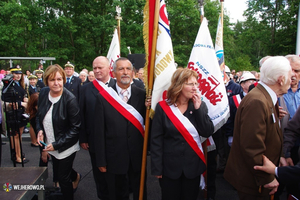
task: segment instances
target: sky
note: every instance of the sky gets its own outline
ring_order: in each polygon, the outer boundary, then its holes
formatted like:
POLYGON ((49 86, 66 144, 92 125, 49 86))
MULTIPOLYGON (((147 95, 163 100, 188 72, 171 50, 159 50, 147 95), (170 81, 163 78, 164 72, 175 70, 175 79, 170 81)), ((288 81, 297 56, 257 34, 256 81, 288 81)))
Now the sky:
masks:
POLYGON ((230 18, 230 22, 232 23, 236 23, 238 21, 236 20, 243 21, 246 19, 242 16, 243 13, 247 8, 246 0, 224 0, 224 4, 223 4, 225 9, 227 10, 227 14, 228 14, 230 18))

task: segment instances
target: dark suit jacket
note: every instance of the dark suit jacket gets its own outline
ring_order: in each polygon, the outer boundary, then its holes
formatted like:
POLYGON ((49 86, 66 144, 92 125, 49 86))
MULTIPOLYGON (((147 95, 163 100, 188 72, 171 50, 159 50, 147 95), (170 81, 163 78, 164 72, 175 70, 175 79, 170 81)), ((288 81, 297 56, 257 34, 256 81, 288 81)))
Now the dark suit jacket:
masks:
MULTIPOLYGON (((236 96, 234 95, 230 97, 229 97, 228 101, 229 101, 230 112, 230 116, 227 121, 225 125, 223 126, 225 131, 225 135, 228 136, 226 137, 233 136, 234 124, 235 117, 237 110, 237 108, 233 98, 233 96, 236 96)), ((240 94, 238 94, 242 100, 244 97, 244 95, 242 91, 240 94)))
POLYGON ((144 90, 145 90, 145 86, 143 82, 138 79, 133 79, 133 81, 132 85, 134 85, 144 90))
MULTIPOLYGON (((94 135, 96 144, 95 148, 96 154, 96 162, 98 167, 107 167, 107 171, 114 174, 126 174, 129 168, 129 164, 131 163, 134 171, 138 173, 141 169, 143 145, 143 136, 133 124, 122 115, 109 103, 105 100, 103 96, 96 96, 99 97, 99 102, 96 106, 96 115, 94 120, 96 120, 95 129, 98 133, 94 135)), ((131 96, 127 103, 134 107, 141 115, 144 119, 146 110, 145 105, 145 99, 146 95, 144 90, 131 85, 131 96)), ((116 92, 116 88, 114 85, 113 88, 116 92)))
POLYGON ((40 91, 44 86, 45 88, 45 85, 43 81, 42 80, 38 80, 36 85, 37 91, 37 92, 41 92, 40 91))
MULTIPOLYGON (((20 124, 26 124, 26 121, 22 115, 25 111, 25 109, 22 105, 21 107, 21 102, 23 102, 24 96, 25 98, 27 94, 25 89, 20 86, 17 85, 14 81, 10 87, 12 87, 14 91, 14 95, 13 93, 9 88, 5 94, 2 93, 2 100, 6 102, 16 102, 18 105, 17 116, 17 121, 21 121, 22 123, 20 124)), ((2 92, 7 88, 5 87, 3 87, 2 92)), ((21 125, 20 126, 21 128, 21 125)))
POLYGON ((294 165, 296 166, 279 167, 278 167, 277 171, 278 175, 278 179, 281 180, 279 181, 285 184, 298 183, 299 185, 300 181, 300 166, 298 165, 294 165))
MULTIPOLYGON (((96 108, 96 104, 98 104, 100 99, 99 97, 100 95, 99 91, 95 88, 92 82, 89 82, 81 87, 79 104, 80 108, 81 124, 79 142, 82 143, 88 143, 89 145, 89 150, 93 153, 95 153, 95 145, 94 134, 97 134, 97 130, 94 128, 97 123, 100 123, 95 120, 95 115, 99 112, 96 108)), ((108 86, 111 87, 115 84, 115 79, 111 78, 109 83, 108 86)))
POLYGON ((274 180, 275 176, 261 171, 254 170, 254 165, 262 165, 262 155, 267 156, 275 165, 279 165, 279 160, 282 153, 282 133, 279 127, 279 119, 277 113, 276 115, 275 107, 269 94, 262 85, 258 84, 253 90, 244 97, 237 111, 235 119, 234 128, 233 141, 228 160, 226 166, 224 174, 225 179, 239 191, 245 193, 255 195, 268 196, 269 190, 262 186, 274 180), (277 122, 273 121, 272 112, 277 122), (262 191, 260 195, 259 188, 261 185, 262 191))
MULTIPOLYGON (((189 145, 181 134, 170 120, 159 104, 157 104, 153 120, 151 134, 151 167, 152 175, 159 175, 166 176, 172 179, 176 179, 180 177, 183 172, 187 178, 191 179, 197 177, 205 171, 206 167, 204 163, 189 145)), ((208 110, 206 105, 203 101, 199 109, 195 110, 193 103, 189 102, 188 108, 184 114, 195 127, 201 136, 208 137, 212 135, 214 130, 213 124, 208 115, 208 110)))
MULTIPOLYGON (((300 109, 298 108, 295 114, 292 119, 288 122, 286 128, 285 126, 283 137, 284 137, 283 146, 283 153, 285 158, 290 158, 291 156, 291 150, 294 146, 296 142, 300 137, 300 109)), ((300 151, 298 151, 299 155, 299 159, 300 157, 300 151)), ((295 162, 294 164, 296 164, 295 162)))
POLYGON ((68 90, 74 94, 78 102, 79 102, 80 91, 81 87, 81 79, 77 77, 73 76, 72 75, 72 79, 71 79, 69 84, 64 84, 64 87, 68 89, 68 90))
POLYGON ((31 85, 28 86, 28 90, 29 96, 30 96, 35 93, 37 92, 37 88, 33 89, 31 85))

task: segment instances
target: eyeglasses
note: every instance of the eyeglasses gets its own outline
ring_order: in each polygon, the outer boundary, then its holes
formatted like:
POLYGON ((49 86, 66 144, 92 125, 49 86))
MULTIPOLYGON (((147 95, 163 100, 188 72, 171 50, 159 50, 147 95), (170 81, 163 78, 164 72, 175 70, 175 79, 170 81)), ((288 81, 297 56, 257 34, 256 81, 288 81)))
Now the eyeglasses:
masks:
POLYGON ((199 85, 199 83, 184 83, 187 85, 191 87, 194 87, 192 86, 198 87, 199 85))

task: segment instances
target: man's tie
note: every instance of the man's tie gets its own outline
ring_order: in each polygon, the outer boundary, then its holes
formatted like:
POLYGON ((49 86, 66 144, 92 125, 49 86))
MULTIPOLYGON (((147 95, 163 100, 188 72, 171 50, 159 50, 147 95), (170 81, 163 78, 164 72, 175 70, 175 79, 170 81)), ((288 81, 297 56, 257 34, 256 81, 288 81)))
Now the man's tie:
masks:
POLYGON ((66 83, 67 86, 70 82, 70 77, 68 77, 66 83))
POLYGON ((121 92, 122 96, 123 94, 123 99, 122 100, 127 103, 128 99, 128 94, 129 94, 127 90, 128 89, 122 89, 121 92))

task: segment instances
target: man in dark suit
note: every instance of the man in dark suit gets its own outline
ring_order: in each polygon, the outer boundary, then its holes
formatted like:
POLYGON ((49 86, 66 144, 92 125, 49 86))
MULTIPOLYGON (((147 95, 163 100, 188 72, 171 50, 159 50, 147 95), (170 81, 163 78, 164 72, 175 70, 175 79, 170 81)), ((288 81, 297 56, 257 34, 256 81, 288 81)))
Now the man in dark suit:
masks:
POLYGON ((64 68, 66 75, 66 84, 65 82, 64 87, 68 89, 68 90, 74 94, 78 101, 79 103, 79 96, 81 84, 81 79, 77 77, 74 76, 74 70, 75 66, 71 63, 69 61, 65 64, 64 68))
POLYGON ((141 88, 141 89, 145 90, 145 86, 143 82, 138 79, 133 78, 131 84, 136 86, 137 87, 141 88))
POLYGON ((239 82, 241 86, 242 90, 239 94, 234 95, 230 97, 229 98, 230 116, 227 121, 225 125, 223 127, 225 131, 225 135, 229 146, 229 152, 230 150, 230 149, 233 137, 234 123, 236 112, 242 99, 248 94, 249 90, 249 86, 256 80, 254 75, 251 73, 247 71, 245 71, 241 77, 240 82, 239 82))
MULTIPOLYGON (((96 147, 96 161, 100 171, 106 173, 105 175, 107 179, 109 190, 110 200, 119 199, 128 199, 128 180, 125 178, 128 177, 130 182, 133 193, 133 199, 138 200, 139 196, 139 190, 141 169, 143 146, 143 123, 146 109, 145 104, 145 99, 146 95, 145 91, 131 84, 131 80, 133 67, 130 61, 126 58, 120 58, 113 64, 113 73, 117 81, 113 87, 114 91, 110 89, 111 95, 108 95, 113 98, 114 102, 112 102, 103 95, 101 95, 101 103, 97 104, 96 110, 103 113, 96 115, 95 120, 97 121, 96 128, 99 134, 96 134, 95 141, 98 145, 96 147), (140 122, 136 125, 132 120, 133 118, 140 122), (142 129, 137 129, 138 125, 141 125, 142 129), (119 110, 120 105, 124 110, 119 110), (130 113, 132 118, 127 118, 130 113)), ((144 199, 146 199, 146 189, 144 195, 144 199)))
MULTIPOLYGON (((95 114, 99 114, 100 110, 96 110, 96 106, 99 102, 100 94, 98 90, 94 86, 93 82, 89 82, 81 87, 80 95, 80 99, 79 103, 81 115, 81 122, 80 137, 79 141, 82 148, 89 151, 90 156, 92 165, 94 178, 96 186, 98 198, 105 200, 109 199, 108 194, 108 190, 104 174, 100 171, 96 165, 96 158, 95 154, 96 148, 94 147, 100 144, 95 141, 94 136, 97 132, 94 126, 99 123, 95 119, 95 114)), ((100 56, 95 58, 93 62, 93 70, 96 80, 97 81, 101 81, 109 87, 115 86, 115 80, 109 76, 110 68, 109 61, 105 56, 100 56)))
POLYGON ((296 189, 290 193, 299 199, 300 197, 300 178, 299 180, 300 174, 300 165, 291 166, 277 167, 265 156, 263 154, 263 166, 254 166, 254 169, 257 170, 261 170, 268 173, 276 176, 280 182, 284 183, 285 184, 293 184, 293 185, 295 188, 296 189))
POLYGON ((282 151, 282 133, 279 124, 279 108, 277 102, 278 97, 286 93, 290 86, 291 81, 292 71, 288 60, 282 56, 275 56, 266 60, 261 67, 261 80, 257 86, 243 98, 238 108, 235 119, 232 145, 228 160, 224 174, 225 179, 236 188, 240 199, 250 200, 257 199, 269 199, 271 195, 275 193, 279 185, 274 175, 270 175, 260 171, 256 171, 252 168, 256 165, 262 165, 262 155, 266 155, 274 164, 278 165, 282 151))
MULTIPOLYGON (((297 184, 293 184, 292 181, 286 183, 288 193, 292 194, 300 198, 300 161, 297 163, 294 163, 292 159, 292 150, 294 147, 297 140, 299 140, 300 136, 300 109, 298 106, 298 108, 292 119, 287 123, 287 125, 284 130, 283 139, 283 150, 284 158, 281 159, 286 159, 286 163, 282 166, 290 166, 288 167, 284 167, 284 169, 278 168, 278 175, 280 176, 279 178, 280 182, 282 178, 289 180, 289 179, 293 180, 293 177, 297 177, 298 181, 298 186, 297 184), (280 174, 281 170, 284 174, 280 174), (293 167, 294 165, 294 164, 298 167, 293 167)), ((294 160, 300 160, 300 152, 299 150, 297 156, 299 158, 294 160)))

